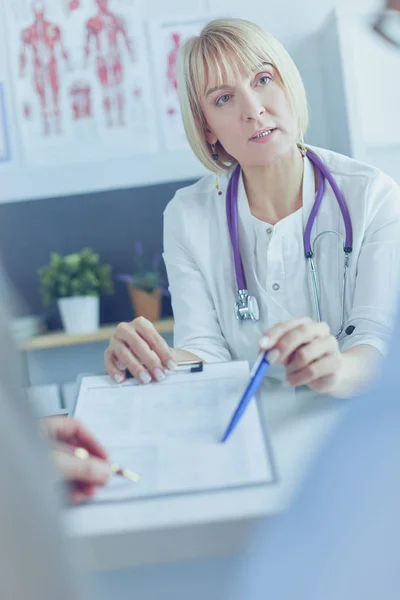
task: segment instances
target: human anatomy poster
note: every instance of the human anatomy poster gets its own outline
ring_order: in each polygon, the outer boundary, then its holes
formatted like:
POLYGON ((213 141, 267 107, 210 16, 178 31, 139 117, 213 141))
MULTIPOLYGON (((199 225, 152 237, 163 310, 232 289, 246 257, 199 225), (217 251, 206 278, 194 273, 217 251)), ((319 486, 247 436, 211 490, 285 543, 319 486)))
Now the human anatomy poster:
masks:
POLYGON ((177 60, 180 47, 189 37, 199 34, 202 29, 210 19, 198 18, 199 19, 153 23, 151 27, 151 39, 154 67, 157 71, 158 95, 162 121, 163 140, 166 148, 170 150, 188 149, 188 144, 182 122, 177 91, 177 60))
POLYGON ((8 120, 6 110, 5 98, 4 89, 4 82, 0 81, 0 163, 6 162, 10 160, 10 146, 8 126, 8 120))
POLYGON ((8 0, 5 4, 6 9, 11 81, 13 86, 17 131, 25 160, 29 164, 45 165, 87 161, 99 161, 141 153, 154 152, 158 147, 144 26, 136 0, 8 0))

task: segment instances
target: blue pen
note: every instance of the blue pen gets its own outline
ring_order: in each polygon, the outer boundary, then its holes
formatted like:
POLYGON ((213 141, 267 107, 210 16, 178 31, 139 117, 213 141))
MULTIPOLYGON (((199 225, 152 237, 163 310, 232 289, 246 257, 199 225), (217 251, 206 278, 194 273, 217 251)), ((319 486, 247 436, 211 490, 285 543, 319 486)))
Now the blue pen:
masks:
POLYGON ((270 364, 267 360, 266 356, 268 351, 261 353, 254 366, 250 375, 250 380, 244 393, 233 415, 225 433, 221 441, 223 443, 227 440, 239 422, 250 401, 258 391, 267 372, 270 364))

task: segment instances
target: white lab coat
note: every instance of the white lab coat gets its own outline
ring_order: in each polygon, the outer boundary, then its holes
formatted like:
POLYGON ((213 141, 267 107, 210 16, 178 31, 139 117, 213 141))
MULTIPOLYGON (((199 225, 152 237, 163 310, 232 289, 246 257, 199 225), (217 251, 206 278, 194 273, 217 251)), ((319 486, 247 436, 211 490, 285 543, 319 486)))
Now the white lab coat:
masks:
MULTIPOLYGON (((242 178, 239 182, 238 205, 241 253, 249 291, 259 300, 260 320, 239 322, 234 315, 235 294, 237 287, 225 208, 225 194, 230 174, 221 178, 222 197, 217 194, 214 174, 207 175, 193 185, 179 190, 164 212, 164 255, 168 276, 175 320, 174 347, 190 351, 207 361, 240 360, 254 360, 258 351, 258 343, 260 336, 276 323, 307 315, 316 319, 309 283, 309 273, 303 249, 303 234, 315 197, 314 173, 310 160, 305 158, 303 183, 303 207, 273 226, 256 219, 250 212, 242 178)), ((341 351, 359 344, 370 344, 384 354, 392 326, 399 280, 400 204, 400 188, 393 180, 378 169, 331 151, 309 147, 317 152, 332 173, 347 203, 353 226, 353 250, 350 261, 345 302, 345 326, 355 325, 354 333, 340 341, 341 351)), ((336 334, 340 325, 344 257, 343 244, 335 235, 326 235, 320 241, 316 253, 319 280, 322 317, 336 334)), ((332 190, 326 181, 324 197, 312 230, 311 241, 322 231, 333 229, 344 235, 343 219, 332 190)))

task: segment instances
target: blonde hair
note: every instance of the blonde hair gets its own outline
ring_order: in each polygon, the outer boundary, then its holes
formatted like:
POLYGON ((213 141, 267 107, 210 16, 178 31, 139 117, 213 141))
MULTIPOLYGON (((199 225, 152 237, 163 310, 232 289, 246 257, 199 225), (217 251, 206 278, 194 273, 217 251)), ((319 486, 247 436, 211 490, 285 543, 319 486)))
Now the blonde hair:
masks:
POLYGON ((201 99, 206 91, 208 73, 212 72, 216 79, 215 85, 219 86, 235 79, 243 69, 249 73, 263 69, 264 63, 271 63, 277 70, 282 81, 292 113, 297 123, 297 140, 301 141, 308 127, 308 111, 306 94, 301 76, 293 60, 279 41, 252 22, 240 19, 218 19, 212 21, 205 26, 199 35, 188 39, 181 47, 178 62, 177 76, 178 84, 178 92, 184 128, 192 150, 205 167, 213 171, 228 171, 237 160, 227 153, 218 141, 217 147, 218 161, 213 161, 211 154, 211 146, 206 140, 206 123, 201 106, 201 99), (233 55, 235 60, 230 60, 233 55))

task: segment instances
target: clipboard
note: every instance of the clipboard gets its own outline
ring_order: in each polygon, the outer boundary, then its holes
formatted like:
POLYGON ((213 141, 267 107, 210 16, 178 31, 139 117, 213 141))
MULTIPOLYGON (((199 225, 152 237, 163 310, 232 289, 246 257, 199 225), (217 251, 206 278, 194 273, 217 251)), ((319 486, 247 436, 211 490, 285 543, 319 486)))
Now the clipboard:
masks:
POLYGON ((81 377, 73 414, 85 424, 107 449, 113 460, 140 474, 140 482, 136 484, 116 478, 93 498, 93 502, 123 501, 153 497, 188 494, 249 486, 262 486, 274 484, 278 481, 273 453, 266 429, 261 421, 256 401, 252 403, 231 439, 225 444, 220 443, 221 435, 248 380, 249 367, 247 362, 237 362, 206 364, 190 361, 181 365, 162 382, 141 385, 131 378, 118 385, 105 375, 81 377))

